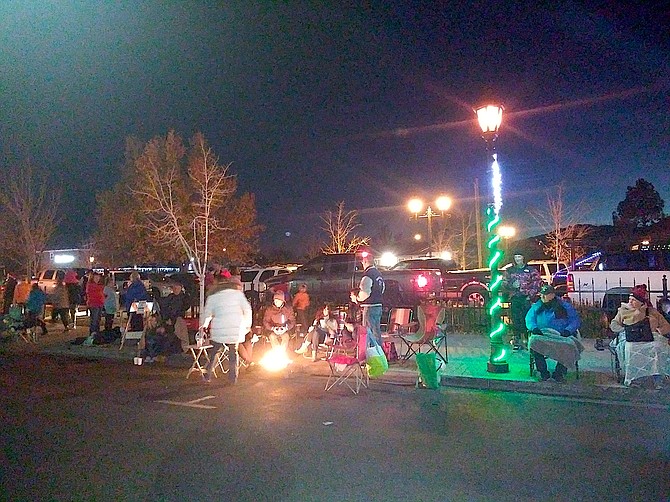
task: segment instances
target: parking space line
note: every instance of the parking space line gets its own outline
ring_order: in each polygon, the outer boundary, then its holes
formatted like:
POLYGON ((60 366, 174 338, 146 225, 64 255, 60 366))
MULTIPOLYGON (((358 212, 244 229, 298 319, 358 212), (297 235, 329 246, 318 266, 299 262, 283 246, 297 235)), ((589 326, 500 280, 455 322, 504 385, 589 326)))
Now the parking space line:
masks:
POLYGON ((182 402, 165 400, 158 400, 154 402, 160 403, 186 407, 205 409, 216 409, 216 406, 197 404, 202 401, 215 398, 215 396, 206 396, 201 398, 186 402, 182 402))

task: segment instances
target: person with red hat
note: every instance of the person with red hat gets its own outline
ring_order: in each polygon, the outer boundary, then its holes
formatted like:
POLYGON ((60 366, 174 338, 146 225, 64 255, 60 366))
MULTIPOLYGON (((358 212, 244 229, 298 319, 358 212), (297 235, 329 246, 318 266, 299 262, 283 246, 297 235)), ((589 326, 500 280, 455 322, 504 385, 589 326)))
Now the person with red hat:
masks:
POLYGON ((654 385, 657 389, 662 387, 664 377, 669 374, 668 359, 670 352, 667 341, 663 337, 669 338, 670 334, 670 324, 660 312, 651 305, 646 285, 642 284, 632 288, 627 303, 622 303, 610 324, 610 329, 619 336, 613 341, 624 373, 624 385, 636 385, 642 382, 633 383, 636 379, 652 376, 654 385))

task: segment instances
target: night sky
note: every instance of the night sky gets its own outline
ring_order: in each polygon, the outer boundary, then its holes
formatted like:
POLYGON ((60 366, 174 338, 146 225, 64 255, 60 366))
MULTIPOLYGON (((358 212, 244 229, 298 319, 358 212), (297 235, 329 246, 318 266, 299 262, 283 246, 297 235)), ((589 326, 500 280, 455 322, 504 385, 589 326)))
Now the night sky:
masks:
POLYGON ((533 2, 440 2, 324 2, 338 7, 316 6, 318 2, 106 1, 3 0, 0 9, 0 142, 3 168, 26 158, 50 173, 53 183, 65 183, 64 222, 53 244, 61 247, 78 246, 94 230, 94 195, 114 183, 123 160, 125 137, 132 135, 146 141, 173 128, 186 139, 201 130, 223 163, 232 162, 241 190, 256 193, 260 223, 267 227, 261 242, 264 250, 283 247, 300 251, 310 236, 321 236, 319 215, 343 199, 347 209, 360 210, 363 234, 374 235, 384 223, 395 232, 412 233, 404 203, 415 193, 429 198, 445 192, 462 204, 473 197, 473 179, 479 176, 483 193, 489 193, 485 148, 471 109, 492 99, 507 107, 498 146, 504 186, 503 218, 526 236, 541 232, 526 210, 546 205, 546 192, 564 183, 568 204, 586 200, 591 208, 584 222, 611 223, 611 213, 637 178, 643 177, 656 186, 670 213, 669 6, 620 7, 617 2, 555 2, 552 8, 533 2))

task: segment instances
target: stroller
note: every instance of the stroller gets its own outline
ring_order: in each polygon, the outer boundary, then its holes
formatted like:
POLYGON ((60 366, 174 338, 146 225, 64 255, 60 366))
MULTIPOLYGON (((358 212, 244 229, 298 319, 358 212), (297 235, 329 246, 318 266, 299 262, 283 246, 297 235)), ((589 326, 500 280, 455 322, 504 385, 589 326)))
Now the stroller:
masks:
POLYGON ((30 322, 24 312, 23 306, 15 304, 10 306, 7 316, 2 316, 0 324, 0 330, 7 340, 12 341, 21 339, 27 343, 37 343, 37 335, 34 322, 30 322))

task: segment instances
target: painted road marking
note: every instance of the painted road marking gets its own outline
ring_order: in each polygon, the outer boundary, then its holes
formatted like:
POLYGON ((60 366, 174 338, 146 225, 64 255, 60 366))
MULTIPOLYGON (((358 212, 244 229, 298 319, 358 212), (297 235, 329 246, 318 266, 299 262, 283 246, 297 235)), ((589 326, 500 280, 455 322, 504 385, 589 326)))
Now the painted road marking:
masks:
POLYGON ((216 409, 216 406, 197 404, 202 401, 215 398, 217 396, 206 396, 201 398, 186 402, 182 402, 163 400, 159 400, 154 402, 179 406, 196 408, 205 409, 216 409))

